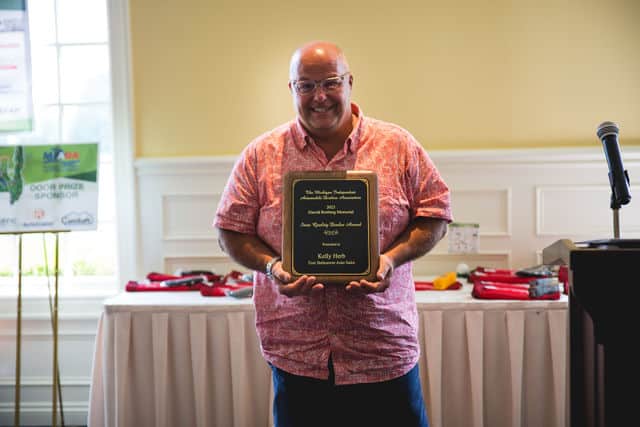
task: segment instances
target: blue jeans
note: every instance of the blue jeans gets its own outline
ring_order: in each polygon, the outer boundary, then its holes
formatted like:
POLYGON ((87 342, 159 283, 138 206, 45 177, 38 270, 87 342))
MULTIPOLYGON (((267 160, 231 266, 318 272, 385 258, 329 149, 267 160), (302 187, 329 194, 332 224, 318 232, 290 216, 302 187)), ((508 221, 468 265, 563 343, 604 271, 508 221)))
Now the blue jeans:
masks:
POLYGON ((271 365, 274 390, 273 410, 275 427, 429 427, 421 389, 418 365, 414 366, 407 374, 389 381, 348 385, 335 385, 334 380, 333 365, 329 359, 329 380, 322 380, 290 374, 271 365))

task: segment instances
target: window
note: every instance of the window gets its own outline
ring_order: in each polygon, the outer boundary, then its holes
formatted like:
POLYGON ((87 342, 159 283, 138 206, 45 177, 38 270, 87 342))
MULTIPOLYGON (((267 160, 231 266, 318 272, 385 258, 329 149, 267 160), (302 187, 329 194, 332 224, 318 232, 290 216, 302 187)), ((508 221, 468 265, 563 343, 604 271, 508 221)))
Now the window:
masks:
MULTIPOLYGON (((60 294, 94 293, 99 289, 113 293, 118 287, 114 162, 114 121, 112 115, 112 91, 107 0, 29 0, 28 5, 33 90, 34 130, 28 133, 0 134, 0 144, 38 144, 84 142, 100 142, 98 225, 97 231, 77 231, 60 234, 60 294)), ((46 293, 44 247, 46 242, 49 270, 52 275, 54 260, 54 240, 52 234, 23 234, 23 280, 25 293, 46 293)), ((17 235, 0 235, 0 293, 15 293, 18 260, 17 235)))

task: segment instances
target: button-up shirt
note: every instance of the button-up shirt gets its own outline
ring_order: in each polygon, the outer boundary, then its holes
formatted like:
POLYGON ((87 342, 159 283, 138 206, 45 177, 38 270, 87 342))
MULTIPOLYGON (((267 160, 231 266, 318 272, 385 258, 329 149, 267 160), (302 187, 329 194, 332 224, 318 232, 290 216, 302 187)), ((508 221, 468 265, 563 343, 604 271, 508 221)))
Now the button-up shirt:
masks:
MULTIPOLYGON (((382 254, 416 217, 441 218, 451 222, 449 190, 425 150, 410 133, 398 126, 364 116, 356 104, 352 104, 352 112, 356 119, 355 126, 342 149, 330 160, 308 134, 298 120, 294 120, 258 137, 245 148, 236 163, 221 198, 214 221, 216 227, 257 236, 275 251, 281 254, 282 226, 283 178, 288 171, 328 170, 368 170, 376 172, 378 181, 379 245, 382 254)), ((412 266, 409 262, 395 268, 388 288, 383 293, 350 294, 340 285, 327 285, 320 295, 288 297, 279 293, 278 286, 261 272, 254 274, 254 302, 256 310, 256 327, 265 359, 276 367, 293 374, 323 379, 328 378, 328 357, 332 358, 336 385, 385 381, 406 374, 419 359, 418 323, 412 266)))

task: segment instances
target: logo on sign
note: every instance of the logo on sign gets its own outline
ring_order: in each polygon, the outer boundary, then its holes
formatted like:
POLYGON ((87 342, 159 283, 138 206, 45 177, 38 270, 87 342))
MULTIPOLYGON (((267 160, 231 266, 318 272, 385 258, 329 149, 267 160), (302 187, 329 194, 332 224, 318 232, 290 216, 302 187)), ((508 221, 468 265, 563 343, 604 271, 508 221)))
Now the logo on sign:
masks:
POLYGON ((79 152, 75 151, 66 151, 59 147, 55 147, 50 150, 43 153, 43 159, 44 163, 52 163, 61 162, 78 161, 80 158, 79 152))
POLYGON ((95 223, 95 219, 90 213, 86 212, 71 212, 61 217, 61 221, 63 225, 73 226, 84 225, 91 225, 95 223))

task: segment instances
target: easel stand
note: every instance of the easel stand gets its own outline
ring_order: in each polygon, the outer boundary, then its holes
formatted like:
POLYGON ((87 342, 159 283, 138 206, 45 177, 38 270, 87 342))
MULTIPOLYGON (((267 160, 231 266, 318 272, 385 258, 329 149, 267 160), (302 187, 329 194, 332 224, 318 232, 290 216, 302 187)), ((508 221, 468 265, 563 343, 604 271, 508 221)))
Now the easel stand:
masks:
MULTIPOLYGON (((53 351, 52 412, 52 427, 57 427, 57 404, 60 403, 60 409, 62 425, 64 427, 64 416, 62 402, 62 396, 58 358, 58 300, 59 278, 59 233, 64 231, 51 231, 55 236, 54 275, 54 294, 52 303, 51 290, 49 287, 49 303, 52 329, 53 351)), ((23 264, 23 234, 33 234, 29 232, 23 232, 21 233, 0 233, 1 234, 13 234, 18 236, 18 288, 16 317, 16 345, 15 378, 14 423, 14 427, 20 427, 21 381, 21 352, 22 330, 22 286, 23 264)), ((45 243, 45 264, 47 265, 46 272, 48 279, 48 261, 46 257, 46 241, 45 243)))
POLYGON ((17 308, 16 331, 16 350, 15 373, 15 388, 14 411, 14 426, 20 426, 20 412, 21 370, 21 332, 22 310, 22 234, 19 235, 18 250, 18 285, 17 308))

